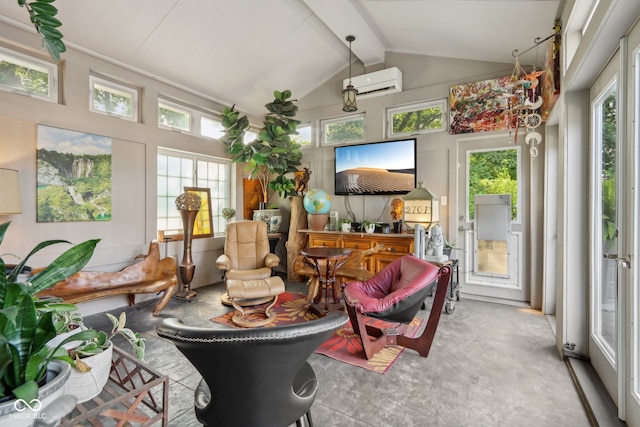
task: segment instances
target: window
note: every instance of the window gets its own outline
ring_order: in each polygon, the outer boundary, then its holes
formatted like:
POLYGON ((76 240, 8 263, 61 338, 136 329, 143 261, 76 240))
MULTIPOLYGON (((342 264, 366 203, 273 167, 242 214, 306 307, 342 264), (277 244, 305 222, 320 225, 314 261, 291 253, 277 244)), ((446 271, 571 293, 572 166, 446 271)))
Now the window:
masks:
POLYGON ((158 99, 158 126, 191 133, 192 129, 192 114, 190 109, 172 102, 162 99, 158 99))
POLYGON ((511 148, 509 149, 501 149, 470 151, 467 157, 467 196, 468 208, 467 217, 472 221, 475 217, 475 194, 510 194, 512 206, 512 221, 520 223, 519 210, 520 201, 518 197, 519 189, 520 165, 520 148, 511 148))
POLYGON ((343 117, 331 119, 321 120, 322 140, 322 144, 327 145, 332 145, 341 143, 345 143, 365 141, 365 118, 364 114, 358 114, 356 115, 351 115, 347 117, 343 117))
POLYGON ((301 148, 307 148, 312 146, 311 136, 312 128, 310 123, 301 124, 297 127, 298 135, 294 135, 292 139, 296 142, 301 145, 301 148))
POLYGON ((90 78, 90 111, 103 114, 113 115, 127 120, 138 121, 138 90, 92 75, 90 78))
POLYGON ((219 235, 225 232, 226 221, 222 216, 222 208, 231 206, 230 202, 231 186, 231 164, 229 160, 160 148, 158 152, 157 179, 157 230, 177 230, 183 228, 181 216, 175 205, 175 198, 184 192, 184 187, 201 187, 210 188, 212 217, 214 232, 219 235))
POLYGON ((4 48, 0 48, 0 88, 7 91, 20 93, 29 95, 36 98, 52 102, 58 102, 57 87, 57 78, 58 70, 56 65, 48 62, 39 60, 4 48))
POLYGON ((220 120, 206 115, 202 115, 200 119, 200 131, 201 135, 206 137, 218 139, 223 136, 223 128, 220 120))
POLYGON ((446 110, 446 99, 441 100, 391 108, 388 108, 386 116, 387 124, 387 133, 388 137, 404 136, 412 134, 435 132, 444 130, 446 126, 445 114, 446 110))

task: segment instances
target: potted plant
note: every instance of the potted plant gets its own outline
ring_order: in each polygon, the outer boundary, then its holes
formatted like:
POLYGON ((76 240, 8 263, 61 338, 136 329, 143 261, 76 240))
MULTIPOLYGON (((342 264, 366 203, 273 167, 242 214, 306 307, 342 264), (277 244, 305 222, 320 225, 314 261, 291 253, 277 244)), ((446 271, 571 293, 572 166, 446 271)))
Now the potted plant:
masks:
POLYGON ((450 241, 445 238, 444 242, 443 253, 445 255, 449 257, 449 259, 456 259, 451 256, 452 251, 458 250, 462 251, 464 249, 457 247, 457 242, 456 240, 452 241, 450 241))
POLYGON ((134 354, 139 360, 144 361, 146 340, 126 326, 126 313, 122 312, 118 318, 109 313, 106 313, 112 324, 111 332, 96 331, 95 336, 84 340, 76 338, 81 332, 89 330, 83 323, 81 317, 75 319, 73 324, 75 328, 64 334, 59 335, 48 343, 49 346, 56 346, 60 343, 65 342, 63 346, 68 354, 68 362, 72 365, 73 369, 64 388, 64 393, 76 396, 78 403, 86 402, 99 394, 108 380, 110 372, 113 349, 112 339, 117 335, 122 336, 131 346, 134 354))
POLYGON ((351 230, 351 220, 346 218, 343 218, 338 220, 338 229, 343 232, 350 232, 351 230))
MULTIPOLYGON (((88 240, 69 249, 53 261, 50 265, 30 278, 28 283, 17 282, 17 278, 31 255, 52 244, 67 242, 62 240, 50 240, 39 243, 8 275, 0 275, 0 399, 5 398, 10 400, 0 405, 0 418, 10 412, 15 411, 15 399, 22 399, 22 402, 32 402, 36 399, 44 398, 40 381, 48 381, 54 383, 53 378, 57 375, 69 376, 70 366, 66 363, 56 362, 67 357, 66 351, 59 346, 50 348, 47 343, 57 335, 54 313, 68 311, 72 306, 49 299, 39 299, 35 295, 81 270, 90 259, 99 240, 88 240), (48 371, 57 373, 49 376, 48 371)), ((81 331, 80 339, 89 339, 96 335, 96 330, 81 331)), ((0 224, 0 243, 1 243, 11 222, 0 224)), ((0 270, 5 268, 4 260, 0 257, 0 270)), ((61 390, 61 383, 54 386, 61 390)), ((40 407, 45 407, 45 403, 41 402, 40 407)))
POLYGON ((224 219, 228 222, 232 220, 235 216, 236 212, 235 209, 230 208, 228 207, 224 207, 221 212, 224 219))
POLYGON ((361 231, 363 231, 367 233, 368 234, 372 234, 375 230, 375 223, 367 219, 364 219, 361 223, 360 228, 361 226, 361 231))
POLYGON ((223 109, 222 117, 223 135, 220 140, 226 145, 228 153, 232 155, 232 161, 246 163, 251 178, 258 179, 262 190, 262 203, 268 204, 269 198, 269 190, 276 192, 283 198, 295 195, 295 181, 284 175, 298 171, 297 167, 301 164, 302 153, 300 144, 296 143, 291 137, 297 134, 297 127, 300 122, 294 118, 298 108, 291 99, 292 94, 290 90, 274 91, 274 100, 265 105, 269 113, 264 116, 263 128, 259 131, 257 139, 245 145, 243 139, 250 125, 246 115, 241 116, 235 109, 235 105, 223 109))

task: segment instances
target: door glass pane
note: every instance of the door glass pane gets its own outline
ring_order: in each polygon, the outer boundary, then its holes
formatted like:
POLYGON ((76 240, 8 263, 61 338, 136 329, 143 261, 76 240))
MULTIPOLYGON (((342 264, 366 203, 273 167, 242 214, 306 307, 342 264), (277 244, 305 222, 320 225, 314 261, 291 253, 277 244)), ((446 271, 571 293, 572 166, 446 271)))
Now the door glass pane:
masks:
POLYGON ((617 113, 616 106, 617 102, 616 87, 612 85, 600 102, 596 106, 598 127, 600 131, 598 137, 600 155, 599 168, 599 179, 601 199, 600 203, 601 229, 600 238, 602 249, 600 281, 595 298, 599 315, 595 331, 604 347, 614 361, 616 351, 616 339, 617 275, 618 269, 616 260, 607 258, 606 254, 618 254, 618 242, 617 235, 618 225, 616 221, 617 191, 616 179, 617 171, 617 113))
POLYGON ((468 192, 467 196, 468 204, 468 210, 467 217, 471 220, 475 219, 475 214, 474 210, 476 194, 511 194, 512 213, 511 220, 518 222, 518 207, 519 203, 518 192, 519 162, 519 152, 515 149, 500 149, 498 150, 487 150, 471 152, 468 156, 468 192))

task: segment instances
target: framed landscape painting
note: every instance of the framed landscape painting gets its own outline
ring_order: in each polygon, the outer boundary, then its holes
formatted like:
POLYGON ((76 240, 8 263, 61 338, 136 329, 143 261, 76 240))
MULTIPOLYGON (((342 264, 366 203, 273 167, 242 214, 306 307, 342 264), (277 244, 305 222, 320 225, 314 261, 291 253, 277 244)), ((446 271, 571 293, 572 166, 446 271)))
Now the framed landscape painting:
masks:
POLYGON ((107 137, 57 128, 38 124, 37 134, 37 222, 111 221, 112 209, 111 181, 112 173, 111 138, 107 137))

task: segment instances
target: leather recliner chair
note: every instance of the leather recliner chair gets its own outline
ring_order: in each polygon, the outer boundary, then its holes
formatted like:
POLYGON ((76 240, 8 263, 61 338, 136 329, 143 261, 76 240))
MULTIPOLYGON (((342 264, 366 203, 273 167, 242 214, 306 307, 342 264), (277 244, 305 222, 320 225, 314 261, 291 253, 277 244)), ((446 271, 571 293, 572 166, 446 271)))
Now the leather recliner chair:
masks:
MULTIPOLYGON (((227 224, 224 252, 216 261, 218 269, 222 271, 224 280, 245 280, 243 281, 266 279, 272 275, 273 269, 280 264, 280 257, 270 252, 267 223, 259 221, 240 221, 227 224)), ((261 304, 270 300, 270 296, 261 298, 248 298, 242 301, 236 300, 236 304, 244 306, 261 304)), ((223 304, 232 305, 227 292, 222 297, 223 304)))

